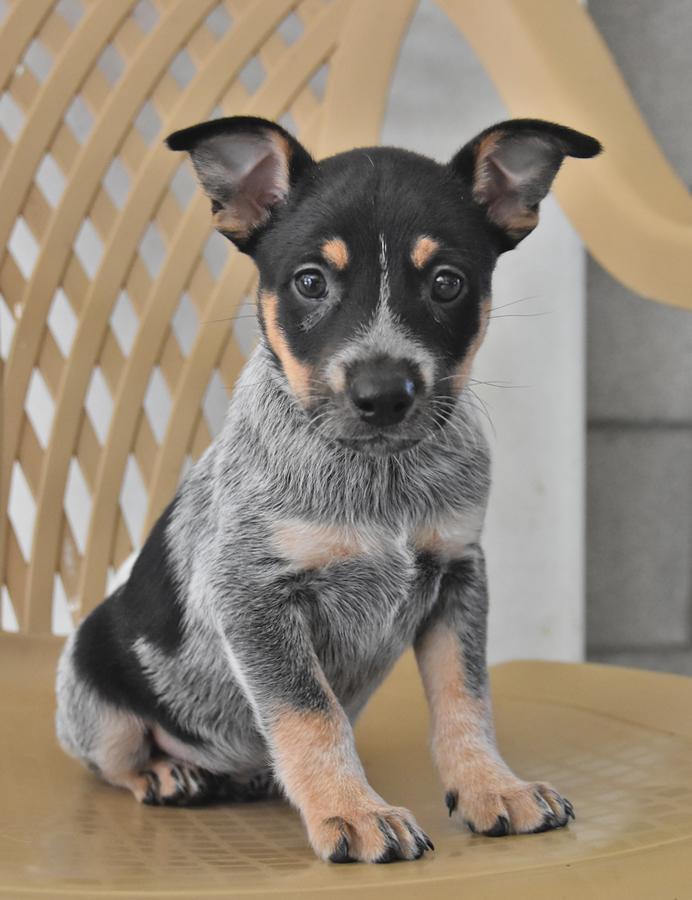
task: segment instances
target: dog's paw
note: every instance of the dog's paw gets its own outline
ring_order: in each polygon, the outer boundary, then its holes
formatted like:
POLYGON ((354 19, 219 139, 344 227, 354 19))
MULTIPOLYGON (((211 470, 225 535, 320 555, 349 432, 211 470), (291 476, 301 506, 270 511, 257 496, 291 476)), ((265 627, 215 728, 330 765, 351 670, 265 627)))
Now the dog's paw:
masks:
POLYGON ((545 783, 529 783, 514 779, 501 786, 494 786, 489 790, 478 790, 473 793, 468 790, 452 789, 445 794, 445 801, 451 815, 459 816, 472 832, 491 837, 497 837, 513 834, 537 833, 564 827, 571 818, 576 818, 571 802, 545 783))
POLYGON ((163 806, 188 805, 199 801, 206 792, 206 783, 203 772, 193 765, 167 758, 163 758, 152 762, 147 770, 140 773, 138 780, 139 784, 135 796, 145 805, 163 806))
POLYGON ((335 863, 359 862, 387 863, 399 860, 418 860, 426 851, 435 849, 430 838, 422 831, 409 811, 404 808, 377 806, 355 810, 345 815, 336 815, 308 823, 308 829, 311 842, 319 857, 335 863))

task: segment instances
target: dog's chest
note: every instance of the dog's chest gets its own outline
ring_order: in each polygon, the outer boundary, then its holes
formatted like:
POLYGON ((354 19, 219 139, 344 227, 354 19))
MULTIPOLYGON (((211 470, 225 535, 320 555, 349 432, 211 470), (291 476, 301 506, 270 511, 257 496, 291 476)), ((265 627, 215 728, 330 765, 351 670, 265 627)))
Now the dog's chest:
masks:
POLYGON ((312 625, 315 646, 327 676, 342 700, 347 701, 365 682, 377 680, 412 641, 420 625, 430 612, 436 600, 441 576, 448 562, 461 556, 466 545, 477 539, 483 517, 476 510, 467 510, 413 526, 391 527, 371 524, 352 526, 318 523, 297 519, 285 520, 277 524, 274 533, 274 547, 306 588, 306 610, 312 625))

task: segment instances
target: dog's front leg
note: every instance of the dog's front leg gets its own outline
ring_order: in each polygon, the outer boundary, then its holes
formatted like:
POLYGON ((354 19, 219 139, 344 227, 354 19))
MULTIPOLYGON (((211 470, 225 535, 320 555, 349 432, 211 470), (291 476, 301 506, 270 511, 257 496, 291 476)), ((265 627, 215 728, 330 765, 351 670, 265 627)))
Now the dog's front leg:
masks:
POLYGON ((451 563, 443 577, 435 613, 417 640, 415 650, 431 712, 433 755, 446 791, 445 799, 451 815, 457 815, 474 831, 490 836, 543 831, 564 826, 573 814, 571 804, 546 783, 528 783, 518 778, 502 759, 496 747, 488 687, 486 659, 487 592, 484 555, 479 545, 467 547, 462 558, 451 563))
POLYGON ((323 672, 313 649, 308 627, 298 605, 289 600, 277 603, 275 599, 265 604, 245 604, 240 614, 222 630, 230 667, 252 706, 258 726, 267 741, 277 777, 286 793, 303 817, 313 849, 321 858, 335 862, 359 861, 376 862, 418 858, 432 845, 407 809, 389 806, 369 785, 356 751, 351 725, 323 672))

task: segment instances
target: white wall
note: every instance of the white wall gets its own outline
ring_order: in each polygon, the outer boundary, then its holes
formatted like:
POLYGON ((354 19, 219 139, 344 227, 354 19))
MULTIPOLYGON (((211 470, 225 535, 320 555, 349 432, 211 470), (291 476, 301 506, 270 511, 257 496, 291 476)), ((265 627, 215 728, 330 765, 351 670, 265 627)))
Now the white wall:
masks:
MULTIPOLYGON (((490 656, 493 661, 519 657, 578 659, 583 655, 583 487, 584 437, 583 343, 585 288, 584 253, 579 240, 552 197, 543 204, 540 226, 519 248, 501 259, 494 282, 495 315, 473 373, 478 380, 507 383, 510 387, 478 386, 478 394, 486 404, 495 432, 489 434, 494 450, 494 480, 486 531, 491 597, 490 656)), ((465 41, 431 0, 423 0, 413 21, 396 70, 381 142, 406 147, 444 161, 471 136, 508 115, 484 70, 465 41)))

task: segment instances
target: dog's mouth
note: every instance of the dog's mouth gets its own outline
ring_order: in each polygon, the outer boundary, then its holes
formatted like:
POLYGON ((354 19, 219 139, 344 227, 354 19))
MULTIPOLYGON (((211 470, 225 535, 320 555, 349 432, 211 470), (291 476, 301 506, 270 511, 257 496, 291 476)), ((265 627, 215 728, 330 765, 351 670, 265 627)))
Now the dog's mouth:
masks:
POLYGON ((360 437, 349 437, 339 436, 334 438, 335 442, 349 449, 364 453, 375 455, 388 455, 403 452, 417 446, 424 437, 393 436, 381 433, 375 435, 360 437))

